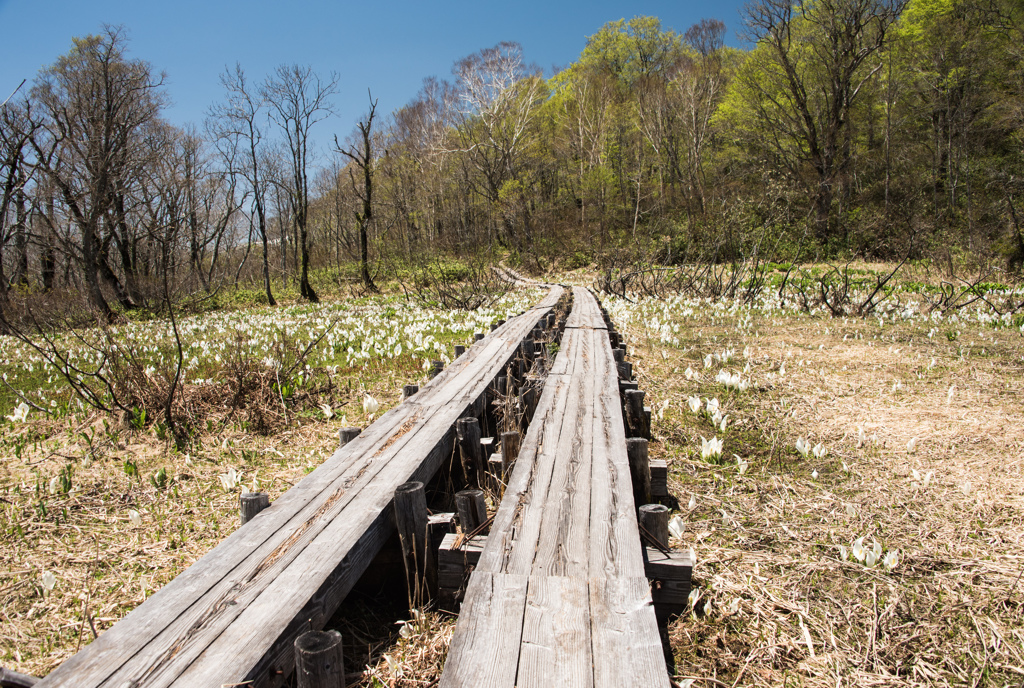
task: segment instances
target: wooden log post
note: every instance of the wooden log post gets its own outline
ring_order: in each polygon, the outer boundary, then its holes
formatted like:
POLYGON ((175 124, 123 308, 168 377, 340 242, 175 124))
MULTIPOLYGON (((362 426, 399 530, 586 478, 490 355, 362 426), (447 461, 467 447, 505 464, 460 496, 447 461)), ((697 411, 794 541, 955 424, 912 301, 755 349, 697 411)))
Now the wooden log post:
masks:
POLYGON ((270 506, 269 495, 263 492, 252 493, 247 492, 240 495, 240 515, 241 525, 245 525, 248 522, 264 509, 270 506))
POLYGON ((644 403, 645 392, 638 390, 628 390, 625 394, 625 409, 627 424, 627 436, 632 437, 638 437, 646 439, 650 439, 650 425, 645 412, 644 403))
POLYGON ((296 684, 298 688, 335 688, 346 685, 342 641, 342 637, 338 631, 309 631, 299 636, 294 643, 296 674, 296 684))
POLYGON ((456 431, 461 463, 466 484, 473 488, 479 489, 483 486, 484 464, 479 420, 475 418, 459 418, 456 424, 456 431))
POLYGON ((554 329, 556 325, 556 315, 553 313, 549 313, 546 319, 546 329, 550 330, 554 329))
POLYGON ((403 385, 403 399, 407 399, 415 394, 419 391, 419 385, 413 384, 403 385))
POLYGON ((487 511, 484 491, 477 489, 458 491, 455 496, 456 506, 461 526, 464 533, 469 533, 474 531, 487 520, 487 511))
POLYGON ((42 680, 34 676, 24 674, 0 667, 0 685, 4 688, 30 688, 42 680))
POLYGON ((358 427, 346 427, 339 429, 339 448, 343 447, 356 438, 361 433, 362 429, 358 427))
POLYGON ((430 538, 424 483, 416 481, 401 484, 395 491, 394 500, 395 522, 399 535, 406 574, 407 589, 411 607, 419 607, 435 594, 437 589, 437 575, 436 560, 433 549, 429 546, 430 538))
POLYGON ((501 452, 503 465, 502 472, 502 481, 506 480, 512 466, 519 454, 521 445, 521 436, 519 432, 513 431, 501 433, 501 452))
POLYGON ((624 361, 616 364, 618 375, 620 380, 628 381, 632 380, 632 363, 628 361, 624 361))
POLYGON ((617 348, 612 349, 614 361, 618 364, 624 362, 624 350, 617 348))
POLYGON ((485 337, 485 333, 479 332, 478 332, 474 334, 474 342, 478 342, 484 339, 485 337))
POLYGON ((431 379, 435 377, 443 371, 444 367, 443 362, 439 360, 431 361, 431 367, 429 372, 429 376, 431 379))
POLYGON ((454 354, 455 358, 458 358, 465 353, 466 347, 463 345, 456 344, 458 345, 454 345, 454 354))
POLYGON ((668 507, 658 504, 646 504, 639 507, 639 525, 651 535, 663 548, 668 549, 669 535, 668 524, 670 511, 668 507))
POLYGON ((652 482, 648 451, 648 440, 641 438, 628 438, 626 442, 627 451, 633 488, 634 504, 638 505, 649 504, 652 500, 652 482))

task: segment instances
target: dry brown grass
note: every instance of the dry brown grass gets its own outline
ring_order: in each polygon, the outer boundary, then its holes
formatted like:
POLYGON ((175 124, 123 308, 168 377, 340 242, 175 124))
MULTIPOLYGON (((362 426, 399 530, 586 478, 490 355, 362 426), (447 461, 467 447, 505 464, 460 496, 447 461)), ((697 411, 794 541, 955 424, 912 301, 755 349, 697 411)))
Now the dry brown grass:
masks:
MULTIPOLYGON (((693 579, 703 594, 695 613, 676 620, 669 628, 679 682, 695 677, 694 685, 759 686, 1024 686, 1024 430, 1022 338, 1018 331, 964 324, 955 343, 921 323, 879 327, 876 321, 790 315, 756 318, 752 331, 737 331, 736 318, 688 320, 678 348, 662 346, 640 329, 630 332, 639 378, 652 406, 672 400, 664 419, 655 422, 652 455, 670 459, 670 487, 682 506, 688 530, 679 546, 693 546, 698 557, 693 579), (714 431, 684 407, 686 396, 719 397, 729 418, 722 466, 700 459, 700 438, 714 431), (750 374, 757 390, 731 395, 713 379, 718 367, 705 371, 701 357, 731 347, 739 351, 751 346, 750 374), (841 559, 840 548, 863 536, 900 555, 894 571, 841 559), (830 449, 826 459, 800 458, 792 447, 799 435, 830 449), (749 460, 749 472, 739 476, 733 453, 749 460), (689 366, 701 372, 701 381, 689 381, 679 372, 689 366), (869 441, 858 447, 858 426, 863 427, 869 441), (906 446, 913 436, 919 439, 913 452, 906 446)), ((745 366, 740 354, 727 370, 745 366)))
MULTIPOLYGON (((43 676, 202 556, 238 526, 239 486, 227 491, 219 479, 230 467, 241 473, 243 484, 269 493, 272 500, 292 486, 333 452, 341 425, 369 425, 361 404, 363 389, 356 385, 335 390, 335 417, 327 421, 319 411, 289 414, 289 423, 271 437, 257 435, 222 417, 210 418, 212 432, 204 430, 188 454, 175 453, 171 439, 159 440, 152 428, 141 432, 97 417, 39 420, 8 427, 5 439, 30 438, 20 458, 10 457, 0 463, 0 522, 5 544, 0 550, 0 664, 23 673, 43 676), (50 481, 70 464, 73 490, 50 492, 50 481), (149 478, 163 467, 168 483, 158 488, 149 478), (57 577, 53 591, 46 590, 41 580, 46 571, 57 577), (143 525, 136 527, 129 520, 129 510, 139 511, 143 525), (125 462, 134 462, 139 476, 126 475, 125 462)), ((374 380, 368 391, 380 401, 379 415, 400 400, 401 380, 393 376, 374 380)))

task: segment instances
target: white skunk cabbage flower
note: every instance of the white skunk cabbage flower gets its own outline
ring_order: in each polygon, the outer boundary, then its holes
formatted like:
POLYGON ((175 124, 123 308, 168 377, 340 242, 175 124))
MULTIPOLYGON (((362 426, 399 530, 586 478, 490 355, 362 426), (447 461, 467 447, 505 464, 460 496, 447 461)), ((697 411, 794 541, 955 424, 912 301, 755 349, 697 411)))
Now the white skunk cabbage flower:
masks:
POLYGON ((703 362, 705 368, 710 368, 712 364, 713 360, 713 356, 712 354, 708 354, 708 355, 704 357, 703 362))
POLYGON ((241 483, 242 476, 231 466, 225 474, 221 474, 219 477, 222 487, 226 490, 231 490, 241 483))
POLYGON ((916 436, 910 439, 907 444, 907 449, 908 453, 914 453, 916 448, 917 440, 916 436))
POLYGON ((40 581, 42 585, 48 592, 53 590, 57 581, 56 577, 53 573, 49 571, 45 571, 40 577, 40 581))
POLYGON ((847 549, 843 544, 839 546, 840 557, 842 561, 847 561, 849 557, 849 553, 847 549))
POLYGON ((368 394, 365 394, 363 401, 363 408, 364 412, 368 414, 372 414, 376 413, 379 408, 379 402, 375 398, 368 394))
POLYGON ((142 526, 142 519, 140 513, 133 509, 128 511, 128 517, 133 526, 138 527, 142 526))
POLYGON ((7 418, 12 422, 26 422, 30 408, 27 403, 22 401, 15 409, 12 415, 8 415, 7 418))
POLYGON ((798 452, 803 458, 807 458, 811 450, 811 446, 808 441, 807 443, 802 437, 798 437, 798 439, 796 442, 795 447, 798 452))
POLYGON ((892 571, 899 563, 899 558, 897 550, 890 550, 885 556, 882 561, 883 564, 887 570, 892 571))
POLYGON ((856 560, 863 562, 865 559, 867 551, 864 545, 864 537, 862 536, 854 541, 852 547, 852 553, 856 560))
POLYGON ((819 443, 813 447, 812 453, 815 457, 819 459, 823 458, 828 455, 828 450, 824 447, 823 443, 819 443))
POLYGON ((673 537, 680 538, 682 537, 685 531, 685 522, 678 514, 669 521, 668 530, 673 537))
POLYGON ((328 404, 322 404, 318 406, 323 413, 325 418, 326 419, 331 419, 334 415, 333 408, 328 404))
POLYGON ((688 509, 692 511, 695 508, 696 504, 695 495, 691 494, 690 501, 689 499, 688 505, 688 509))
POLYGON ((696 414, 700 412, 702 404, 700 397, 694 396, 690 396, 687 400, 688 405, 691 411, 696 414))
POLYGON ((702 446, 701 453, 703 459, 716 458, 722 455, 723 442, 720 438, 714 437, 710 440, 701 437, 702 446))
POLYGON ((746 460, 734 454, 737 461, 737 469, 739 475, 744 475, 747 470, 748 470, 749 464, 746 460))

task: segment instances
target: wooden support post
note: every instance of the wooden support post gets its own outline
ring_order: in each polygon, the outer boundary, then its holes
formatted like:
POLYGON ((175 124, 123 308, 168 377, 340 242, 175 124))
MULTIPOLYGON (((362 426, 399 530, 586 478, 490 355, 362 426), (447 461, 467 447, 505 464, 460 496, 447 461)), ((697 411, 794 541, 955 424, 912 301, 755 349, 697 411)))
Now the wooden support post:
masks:
POLYGON ((42 680, 34 676, 24 674, 0 667, 0 685, 4 688, 30 688, 42 680))
POLYGON ((455 358, 459 357, 465 353, 466 347, 458 344, 454 346, 454 354, 455 358))
POLYGON ((261 492, 253 493, 247 492, 240 495, 240 515, 241 525, 244 525, 264 509, 268 507, 270 503, 268 494, 261 492))
POLYGON ((341 635, 336 631, 309 631, 299 636, 294 643, 297 688, 333 688, 346 685, 344 665, 344 658, 341 635))
POLYGON ((434 551, 427 545, 429 541, 428 516, 423 482, 414 481, 402 484, 395 490, 394 501, 395 522, 399 534, 407 578, 407 586, 410 604, 417 608, 437 593, 437 572, 434 551))
POLYGON ((482 454, 480 424, 477 418, 459 418, 456 424, 456 429, 461 463, 466 484, 477 489, 483 486, 484 463, 482 454))
POLYGON ((627 436, 632 437, 640 437, 646 439, 650 439, 650 428, 645 411, 643 401, 644 403, 645 392, 638 390, 630 390, 625 393, 625 409, 627 424, 627 436))
POLYGON ((624 362, 624 353, 621 349, 615 348, 611 351, 613 352, 613 357, 617 365, 618 364, 624 362))
POLYGON ((513 431, 501 433, 501 452, 503 463, 503 472, 502 479, 505 480, 510 470, 520 451, 521 443, 521 436, 519 432, 513 431))
POLYGON ((486 543, 486 536, 479 536, 467 541, 463 539, 460 546, 456 548, 455 543, 461 539, 453 534, 445 536, 438 550, 438 585, 439 589, 438 604, 441 609, 454 612, 461 601, 470 573, 477 564, 486 543))
POLYGON ((431 379, 435 377, 443 371, 444 367, 443 362, 439 360, 431 361, 431 367, 429 372, 429 376, 431 379))
POLYGON ((487 512, 485 496, 483 491, 478 489, 464 490, 456 493, 455 498, 460 523, 464 533, 470 533, 477 529, 487 518, 487 512))
POLYGON ((546 327, 550 330, 555 328, 556 322, 556 315, 553 313, 549 313, 546 320, 546 327))
POLYGON ((362 429, 358 427, 345 427, 340 429, 339 430, 339 448, 346 445, 361 434, 362 429))
POLYGON ((496 323, 492 323, 490 326, 490 331, 493 332, 497 329, 499 325, 496 323))
POLYGON ((668 525, 670 511, 668 507, 658 504, 646 504, 639 507, 639 525, 654 537, 655 539, 663 548, 668 549, 669 536, 668 525))
POLYGON ((446 535, 456 532, 456 515, 452 512, 431 513, 428 517, 428 528, 430 536, 428 541, 428 545, 432 550, 436 550, 440 545, 446 535))
POLYGON ((504 375, 496 377, 495 391, 497 395, 502 396, 506 396, 508 393, 508 377, 504 375))
POLYGON ((419 385, 413 384, 410 384, 403 386, 403 399, 407 399, 415 394, 419 391, 419 385))
POLYGON ((485 337, 485 333, 479 332, 474 334, 474 342, 482 341, 485 337))
POLYGON ((649 460, 649 465, 651 481, 651 495, 653 499, 668 497, 667 482, 667 477, 668 469, 666 460, 656 460, 649 460))
POLYGON ((502 496, 502 490, 505 477, 505 466, 502 453, 500 451, 493 454, 488 458, 487 467, 492 490, 497 497, 502 496))
POLYGON ((627 381, 632 380, 632 363, 628 361, 624 361, 616 364, 619 379, 627 381))
POLYGON ((691 588, 693 562, 687 552, 664 552, 647 545, 644 549, 645 576, 652 582, 651 591, 656 615, 661 620, 684 613, 688 607, 688 598, 691 588))
POLYGON ((628 438, 626 442, 627 451, 633 488, 634 504, 641 505, 650 503, 652 499, 652 484, 648 452, 648 440, 641 438, 628 438))

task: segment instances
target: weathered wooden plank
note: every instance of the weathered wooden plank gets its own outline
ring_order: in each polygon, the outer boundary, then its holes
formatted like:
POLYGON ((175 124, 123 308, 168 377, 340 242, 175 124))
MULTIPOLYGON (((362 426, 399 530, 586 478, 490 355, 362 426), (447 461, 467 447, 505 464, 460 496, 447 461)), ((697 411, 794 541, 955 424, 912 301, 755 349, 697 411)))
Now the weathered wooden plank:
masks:
POLYGON ((589 563, 592 477, 594 398, 594 331, 584 330, 565 353, 576 361, 558 440, 554 447, 547 446, 544 451, 554 459, 554 468, 547 492, 543 500, 539 537, 532 571, 533 575, 570 576, 588 576, 589 563))
POLYGON ((551 686, 577 687, 582 688, 594 686, 589 591, 586 579, 558 576, 530 576, 523 622, 523 629, 516 684, 518 688, 547 688, 551 686))
POLYGON ((441 688, 510 688, 515 687, 521 643, 528 585, 528 576, 484 572, 478 569, 471 577, 462 611, 452 639, 444 673, 439 684, 441 688))
POLYGON ((642 686, 654 688, 667 688, 670 684, 656 619, 652 605, 648 581, 643 576, 624 578, 592 578, 589 585, 590 599, 594 684, 598 686, 642 686))

